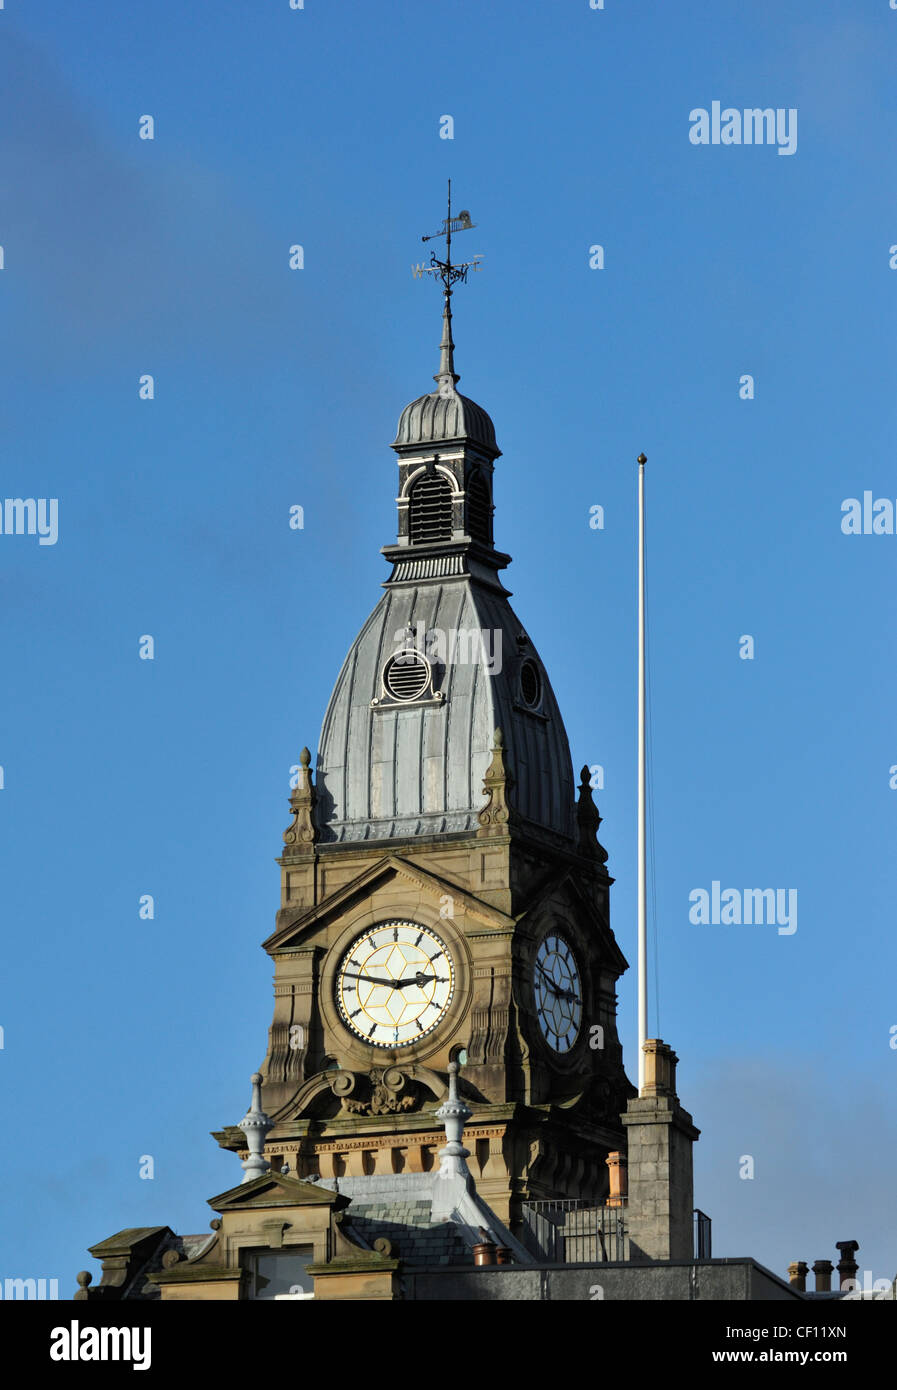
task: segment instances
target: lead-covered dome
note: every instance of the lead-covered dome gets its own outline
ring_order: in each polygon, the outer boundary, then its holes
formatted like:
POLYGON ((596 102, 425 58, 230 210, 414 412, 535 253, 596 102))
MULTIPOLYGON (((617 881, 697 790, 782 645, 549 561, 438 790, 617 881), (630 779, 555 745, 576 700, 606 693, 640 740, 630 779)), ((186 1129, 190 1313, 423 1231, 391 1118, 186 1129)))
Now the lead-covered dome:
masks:
POLYGON ((405 407, 400 417, 394 447, 463 440, 483 445, 491 452, 498 453, 493 422, 485 410, 473 401, 457 392, 444 393, 437 391, 418 398, 405 407))
POLYGON ((512 783, 510 803, 521 819, 554 837, 573 839, 575 795, 573 772, 566 732, 547 672, 503 593, 461 577, 442 583, 390 585, 350 649, 335 686, 323 724, 318 756, 316 820, 323 840, 351 841, 475 831, 486 800, 482 781, 491 760, 495 729, 501 727, 512 783))

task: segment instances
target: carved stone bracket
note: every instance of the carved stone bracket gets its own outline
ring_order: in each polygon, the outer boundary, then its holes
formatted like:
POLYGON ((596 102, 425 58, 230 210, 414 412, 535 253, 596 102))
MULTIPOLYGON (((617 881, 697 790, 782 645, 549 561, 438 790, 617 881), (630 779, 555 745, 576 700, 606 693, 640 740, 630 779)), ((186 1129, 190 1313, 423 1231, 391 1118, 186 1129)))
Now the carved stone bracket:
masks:
POLYGON ((367 1075, 360 1077, 347 1073, 340 1073, 340 1077, 353 1075, 353 1083, 350 1088, 344 1081, 342 1088, 338 1090, 336 1082, 331 1085, 334 1093, 342 1096, 344 1109, 349 1113, 368 1115, 382 1115, 399 1113, 415 1109, 419 1105, 418 1087, 397 1066, 384 1069, 374 1067, 367 1075))
POLYGON ((279 1249, 283 1248, 283 1236, 285 1231, 290 1228, 291 1223, 278 1219, 261 1223, 261 1228, 264 1233, 266 1244, 271 1248, 279 1249))
POLYGON ((347 1070, 339 1070, 330 1081, 330 1088, 333 1094, 341 1099, 346 1103, 346 1098, 352 1095, 356 1086, 357 1078, 355 1073, 347 1070))

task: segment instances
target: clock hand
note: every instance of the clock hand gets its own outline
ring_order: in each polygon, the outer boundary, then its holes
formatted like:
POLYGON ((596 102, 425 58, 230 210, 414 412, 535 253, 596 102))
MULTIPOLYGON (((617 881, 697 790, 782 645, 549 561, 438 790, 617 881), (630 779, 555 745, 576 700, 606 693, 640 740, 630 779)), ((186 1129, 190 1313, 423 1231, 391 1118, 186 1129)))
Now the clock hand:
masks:
POLYGON ((399 980, 394 982, 394 988, 403 988, 409 985, 415 985, 422 986, 426 983, 432 982, 443 983, 449 982, 448 977, 428 976, 419 970, 414 976, 399 980))
POLYGON ((397 980, 371 976, 360 973, 345 972, 343 979, 351 979, 362 980, 366 982, 395 989, 401 989, 411 985, 422 985, 428 982, 448 983, 448 977, 426 976, 421 972, 417 972, 415 976, 397 980))
POLYGON ((343 977, 345 979, 352 979, 363 980, 370 983, 391 987, 396 987, 401 983, 391 979, 387 979, 360 974, 346 972, 343 977))
POLYGON ((551 977, 537 961, 536 963, 536 967, 541 973, 544 976, 549 988, 557 995, 562 995, 562 991, 557 986, 551 977))
POLYGON ((583 1002, 572 991, 560 988, 552 979, 538 962, 536 962, 536 968, 540 970, 552 992, 567 1002, 575 1002, 580 1004, 583 1002))

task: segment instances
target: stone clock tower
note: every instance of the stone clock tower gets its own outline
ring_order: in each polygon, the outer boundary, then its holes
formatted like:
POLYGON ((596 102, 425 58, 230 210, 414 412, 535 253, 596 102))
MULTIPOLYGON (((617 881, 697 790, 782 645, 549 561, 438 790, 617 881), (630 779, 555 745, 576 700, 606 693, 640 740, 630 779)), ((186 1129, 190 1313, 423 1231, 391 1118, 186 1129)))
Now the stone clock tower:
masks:
MULTIPOLYGON (((449 282, 446 289, 437 389, 404 408, 393 447, 398 455, 398 537, 382 551, 392 569, 382 595, 348 652, 325 714, 314 775, 304 748, 281 858, 281 906, 265 946, 274 964, 275 1005, 263 1073, 265 1108, 274 1123, 265 1150, 276 1171, 285 1163, 298 1178, 428 1171, 445 1136, 433 1113, 447 1094, 449 1062, 460 1061, 459 1090, 473 1112, 464 1133, 478 1190, 500 1217, 514 1222, 520 1198, 577 1197, 603 1202, 608 1192, 607 1153, 627 1148, 621 1114, 635 1091, 625 1076, 616 1025, 616 980, 627 965, 609 926, 609 878, 586 770, 576 790, 566 733, 547 673, 499 576, 511 561, 493 542, 493 468, 500 455, 489 415, 455 388, 449 282)), ((244 1133, 232 1125, 216 1135, 223 1147, 246 1153, 244 1133)))

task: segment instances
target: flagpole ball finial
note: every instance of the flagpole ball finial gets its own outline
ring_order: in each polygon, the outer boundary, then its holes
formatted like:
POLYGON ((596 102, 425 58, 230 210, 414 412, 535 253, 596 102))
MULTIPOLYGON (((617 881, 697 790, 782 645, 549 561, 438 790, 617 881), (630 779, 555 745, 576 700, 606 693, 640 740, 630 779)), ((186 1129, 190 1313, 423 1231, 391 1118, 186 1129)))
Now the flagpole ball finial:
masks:
POLYGON ((644 465, 647 461, 647 457, 642 452, 638 457, 637 461, 639 465, 644 465))

